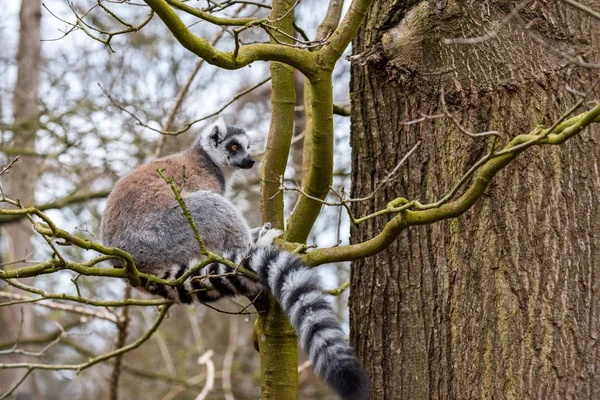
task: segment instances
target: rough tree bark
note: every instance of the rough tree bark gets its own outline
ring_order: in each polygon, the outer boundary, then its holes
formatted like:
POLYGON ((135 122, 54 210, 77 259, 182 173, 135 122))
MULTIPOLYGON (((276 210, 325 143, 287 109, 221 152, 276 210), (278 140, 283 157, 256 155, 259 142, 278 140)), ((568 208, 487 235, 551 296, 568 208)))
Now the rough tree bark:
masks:
MULTIPOLYGON (((561 146, 530 149, 498 175, 481 201, 459 218, 406 231, 387 251, 352 264, 351 337, 373 379, 372 399, 567 398, 589 399, 600 398, 600 299, 598 295, 600 273, 599 130, 597 126, 561 146)), ((472 139, 459 132, 451 121, 438 119, 408 126, 399 123, 441 112, 440 91, 444 90, 447 105, 464 127, 474 132, 496 129, 507 138, 530 131, 538 124, 549 126, 578 100, 567 88, 585 90, 598 78, 598 70, 571 66, 557 51, 579 55, 589 63, 599 62, 599 22, 563 2, 533 1, 494 38, 474 44, 443 44, 440 39, 483 35, 521 2, 502 0, 486 2, 376 0, 354 43, 354 62, 351 87, 352 95, 353 198, 367 195, 417 141, 423 142, 393 183, 376 195, 375 200, 354 206, 355 216, 382 209, 389 200, 399 196, 428 202, 441 198, 490 146, 486 138, 472 139), (550 46, 540 45, 530 34, 524 33, 524 26, 550 46)), ((385 216, 356 227, 351 233, 354 243, 372 237, 386 222, 385 216)), ((598 10, 600 1, 579 1, 598 10)))
MULTIPOLYGON (((40 35, 41 17, 41 2, 37 0, 22 0, 20 15, 19 44, 17 56, 17 79, 13 96, 13 115, 16 128, 11 145, 16 149, 34 149, 39 118, 38 96, 41 62, 40 35)), ((6 192, 12 198, 18 199, 25 205, 33 205, 36 162, 33 157, 23 156, 10 171, 5 182, 9 185, 6 192)), ((27 218, 20 221, 10 224, 6 229, 10 242, 10 261, 22 260, 31 252, 32 227, 27 218)), ((0 338, 16 338, 20 327, 20 315, 18 307, 4 307, 0 312, 0 338)), ((24 337, 33 332, 33 310, 29 307, 23 307, 23 323, 20 334, 24 337)), ((0 392, 8 389, 15 379, 24 372, 16 370, 5 370, 0 375, 0 392)), ((24 399, 33 397, 32 380, 30 378, 18 388, 18 397, 24 399)), ((18 267, 23 265, 13 263, 12 267, 18 267)))

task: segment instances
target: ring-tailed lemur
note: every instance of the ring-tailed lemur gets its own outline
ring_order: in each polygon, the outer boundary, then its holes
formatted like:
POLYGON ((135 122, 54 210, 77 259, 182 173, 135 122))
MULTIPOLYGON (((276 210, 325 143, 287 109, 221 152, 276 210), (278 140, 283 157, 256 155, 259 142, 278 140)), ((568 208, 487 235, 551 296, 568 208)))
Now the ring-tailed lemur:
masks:
POLYGON ((131 254, 139 270, 166 279, 177 279, 197 263, 200 257, 198 245, 191 229, 169 187, 157 173, 157 168, 163 168, 165 175, 174 178, 208 249, 258 273, 260 284, 240 275, 223 275, 231 270, 223 264, 213 263, 203 268, 197 275, 217 275, 208 279, 210 288, 190 278, 177 287, 142 282, 148 291, 181 303, 210 302, 225 296, 254 296, 267 287, 284 309, 297 333, 301 344, 308 354, 317 373, 345 400, 362 400, 368 398, 369 385, 368 379, 336 318, 331 304, 322 291, 322 285, 317 272, 303 264, 297 256, 270 245, 282 232, 268 229, 270 225, 251 231, 246 221, 234 205, 223 196, 226 181, 237 168, 252 168, 254 161, 248 153, 249 139, 244 130, 225 124, 221 119, 203 132, 190 149, 180 153, 153 161, 136 169, 118 181, 108 199, 101 224, 102 239, 107 246, 122 248, 131 254))

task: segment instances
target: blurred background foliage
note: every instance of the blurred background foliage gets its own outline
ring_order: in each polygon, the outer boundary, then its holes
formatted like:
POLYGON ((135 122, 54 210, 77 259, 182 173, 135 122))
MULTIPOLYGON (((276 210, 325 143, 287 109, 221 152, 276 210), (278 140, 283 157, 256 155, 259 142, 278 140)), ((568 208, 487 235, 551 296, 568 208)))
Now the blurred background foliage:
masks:
MULTIPOLYGON (((214 116, 198 123, 178 136, 163 136, 139 123, 159 130, 179 131, 192 121, 214 114, 237 95, 269 77, 268 63, 257 63, 237 71, 222 70, 205 63, 198 68, 198 59, 178 44, 157 17, 140 31, 112 37, 110 47, 71 27, 76 21, 73 9, 80 15, 91 9, 85 20, 97 28, 112 31, 123 28, 93 0, 68 2, 57 0, 44 1, 41 22, 41 67, 38 93, 39 119, 27 148, 19 147, 18 135, 24 135, 12 112, 18 68, 17 52, 20 32, 19 15, 20 2, 2 0, 4 14, 0 22, 0 163, 6 165, 18 154, 21 159, 12 167, 32 179, 27 182, 15 182, 3 176, 2 186, 8 198, 24 189, 33 191, 35 205, 41 206, 82 195, 85 199, 47 210, 47 214, 60 228, 97 241, 104 200, 116 180, 147 160, 184 149, 214 116), (178 95, 187 82, 190 86, 179 109, 173 112, 178 95)), ((254 315, 225 314, 200 306, 175 306, 153 337, 140 348, 124 355, 119 388, 120 398, 175 399, 194 399, 205 384, 206 370, 196 362, 199 356, 212 349, 217 378, 209 399, 258 399, 260 395, 259 359, 250 339, 254 315)), ((74 364, 114 348, 118 330, 116 323, 34 305, 13 305, 0 308, 6 329, 0 329, 0 350, 12 347, 20 334, 19 347, 38 352, 65 330, 59 341, 44 353, 39 362, 74 364), (33 324, 19 323, 26 314, 33 324)), ((109 399, 114 364, 111 360, 83 371, 34 371, 24 385, 34 398, 55 399, 74 398, 109 399)), ((253 138, 252 151, 260 157, 270 121, 270 86, 269 81, 241 97, 220 113, 227 123, 245 128, 253 138)), ((0 235, 1 263, 6 267, 47 259, 52 252, 42 238, 34 234, 28 221, 16 224, 3 221, 0 235), (17 244, 6 228, 18 226, 24 231, 17 244)), ((126 290, 126 282, 83 277, 67 271, 36 278, 28 283, 55 293, 77 294, 77 286, 83 296, 107 299, 122 299, 126 290)), ((253 226, 260 221, 258 166, 235 181, 229 193, 253 226)), ((349 222, 334 208, 325 208, 316 224, 308 244, 331 246, 340 240, 347 244, 349 222)), ((348 117, 335 116, 336 142, 334 186, 349 188, 350 151, 348 117)), ((285 179, 295 183, 300 179, 303 135, 302 78, 297 76, 298 108, 295 133, 298 137, 293 147, 285 179)), ((296 23, 312 38, 328 4, 317 0, 304 0, 296 12, 296 23)), ((301 351, 300 399, 334 399, 330 391, 314 376, 301 351)), ((150 307, 131 307, 127 343, 135 339, 148 329, 157 311, 150 307)), ((134 3, 105 2, 106 6, 124 20, 136 26, 146 18, 149 8, 134 3)), ((343 57, 334 74, 334 102, 348 105, 349 64, 343 57)), ((232 35, 208 23, 189 22, 197 35, 218 40, 219 49, 233 49, 232 35)), ((347 266, 342 264, 323 268, 329 287, 336 287, 347 280, 347 266)), ((224 10, 224 14, 268 15, 268 8, 245 6, 224 10)), ((75 246, 60 248, 73 261, 85 261, 91 256, 75 246)), ((257 29, 244 32, 243 42, 268 41, 267 35, 257 29)), ((12 371, 0 370, 0 393, 16 378, 12 371)), ((240 310, 242 301, 227 300, 215 307, 235 313, 240 310)), ((340 318, 347 321, 346 294, 337 297, 340 318)), ((296 192, 286 192, 287 213, 295 201, 296 192)), ((120 309, 106 309, 110 314, 121 315, 120 309)), ((193 6, 204 7, 208 2, 198 1, 193 6)), ((133 290, 132 297, 146 296, 133 290)), ((0 291, 10 290, 0 282, 0 291)))

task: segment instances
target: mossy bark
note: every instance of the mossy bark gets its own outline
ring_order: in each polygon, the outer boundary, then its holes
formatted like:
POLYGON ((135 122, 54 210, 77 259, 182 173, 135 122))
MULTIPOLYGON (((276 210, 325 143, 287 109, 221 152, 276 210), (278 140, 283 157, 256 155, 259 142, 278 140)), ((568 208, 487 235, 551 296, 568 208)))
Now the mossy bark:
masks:
MULTIPOLYGON (((351 338, 373 380, 372 399, 565 398, 593 399, 600 396, 600 299, 596 294, 600 281, 600 204, 598 200, 600 152, 596 125, 563 145, 530 149, 499 173, 480 201, 459 218, 407 229, 384 253, 352 263, 351 338)), ((462 125, 473 132, 497 129, 507 139, 530 131, 539 124, 550 125, 579 99, 567 87, 585 91, 597 77, 597 71, 571 65, 554 50, 581 55, 589 63, 600 62, 598 21, 562 2, 532 2, 521 14, 524 26, 551 46, 546 48, 525 32, 518 20, 513 20, 492 39, 471 45, 444 45, 440 39, 483 35, 519 2, 512 1, 480 2, 401 2, 385 0, 375 2, 354 43, 355 64, 352 70, 352 97, 353 197, 367 196, 418 140, 422 145, 402 169, 399 178, 378 193, 373 201, 354 205, 354 215, 361 216, 384 208, 388 201, 399 196, 433 202, 443 196, 489 148, 489 140, 468 138, 448 119, 427 120, 419 124, 405 125, 400 122, 440 113, 440 92, 443 88, 447 105, 462 125)), ((352 243, 362 242, 379 233, 389 218, 384 216, 365 222, 352 230, 352 243)))
MULTIPOLYGON (((285 171, 293 133, 296 97, 293 67, 277 62, 271 62, 272 90, 271 100, 272 106, 272 116, 265 156, 261 168, 261 211, 263 223, 270 222, 274 228, 284 229, 284 205, 279 178, 285 171)), ((256 342, 260 352, 262 399, 297 399, 298 381, 297 370, 298 366, 297 339, 294 331, 281 307, 271 295, 265 293, 256 305, 259 315, 255 328, 256 342)), ((293 33, 293 25, 294 11, 290 12, 294 5, 292 0, 274 0, 270 18, 278 28, 290 35, 293 33)), ((280 42, 290 42, 291 40, 283 35, 276 33, 280 42)), ((276 43, 274 38, 271 43, 276 43)))

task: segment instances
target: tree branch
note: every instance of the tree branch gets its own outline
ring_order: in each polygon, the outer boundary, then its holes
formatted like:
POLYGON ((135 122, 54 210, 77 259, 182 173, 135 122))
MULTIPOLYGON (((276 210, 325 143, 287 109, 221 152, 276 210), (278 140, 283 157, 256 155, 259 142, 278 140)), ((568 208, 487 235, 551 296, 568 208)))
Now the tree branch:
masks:
POLYGON ((517 136, 503 149, 495 154, 482 165, 472 184, 461 197, 455 200, 430 209, 418 209, 419 202, 399 198, 389 203, 387 207, 395 207, 402 204, 406 206, 410 205, 413 209, 407 207, 386 224, 382 232, 373 238, 364 242, 347 246, 335 247, 315 250, 302 258, 309 265, 315 266, 331 262, 350 261, 374 255, 388 247, 404 229, 416 225, 425 225, 451 218, 457 217, 465 212, 480 198, 495 175, 517 157, 522 152, 534 145, 558 145, 575 136, 586 127, 595 122, 600 122, 600 104, 589 111, 562 122, 548 129, 538 130, 531 133, 517 136))
MULTIPOLYGON (((75 204, 90 200, 104 198, 108 196, 111 190, 101 190, 103 191, 74 193, 48 203, 36 206, 37 210, 42 212, 51 209, 59 209, 75 204)), ((18 214, 16 215, 0 215, 0 224, 4 224, 20 220, 26 216, 25 214, 18 214)))
POLYGON ((75 296, 61 293, 51 293, 35 287, 26 285, 14 279, 5 279, 6 282, 12 286, 25 291, 41 296, 38 300, 40 301, 49 299, 71 301, 93 306, 108 307, 139 306, 156 306, 172 304, 172 301, 165 299, 155 299, 151 300, 135 299, 125 299, 112 301, 110 300, 101 300, 79 296, 75 296))
POLYGON ((306 49, 295 48, 279 44, 257 44, 241 46, 237 54, 230 52, 225 53, 219 51, 209 44, 206 39, 195 36, 186 26, 165 0, 144 0, 156 13, 160 17, 177 40, 187 49, 211 64, 226 69, 239 69, 255 61, 276 61, 288 64, 300 70, 306 75, 312 75, 316 69, 316 57, 306 49))
MULTIPOLYGON (((274 228, 284 229, 284 203, 283 194, 279 193, 277 177, 284 174, 286 167, 294 129, 295 101, 296 97, 294 81, 294 70, 290 66, 280 63, 271 63, 272 93, 271 91, 272 114, 265 154, 260 170, 261 192, 261 211, 263 223, 270 222, 274 228)), ((274 21, 275 26, 289 35, 293 32, 293 22, 294 16, 293 9, 295 5, 291 0, 273 2, 273 6, 270 18, 274 21)), ((278 39, 290 44, 292 40, 280 34, 278 39)), ((275 43, 277 36, 271 38, 271 43, 275 43)))
POLYGON ((142 336, 132 343, 128 345, 115 350, 93 358, 84 363, 78 364, 51 364, 29 363, 14 363, 12 364, 0 363, 0 369, 25 369, 32 370, 36 369, 49 370, 75 370, 78 372, 88 368, 96 364, 135 349, 142 345, 147 340, 148 340, 157 329, 164 318, 171 304, 163 305, 158 316, 155 320, 151 328, 146 331, 142 336))
POLYGON ((219 17, 212 14, 191 6, 181 1, 177 0, 165 0, 168 4, 176 8, 189 14, 216 25, 227 26, 243 26, 251 22, 258 20, 259 19, 254 17, 240 18, 235 18, 219 17))
POLYGON ((327 66, 332 69, 337 61, 341 57, 355 35, 363 21, 373 0, 353 0, 350 7, 339 26, 333 33, 329 41, 319 52, 319 63, 327 66))
MULTIPOLYGON (((323 200, 326 196, 332 183, 333 175, 333 119, 332 82, 331 73, 322 70, 317 76, 310 80, 312 118, 311 131, 312 154, 307 176, 303 177, 303 191, 310 196, 323 200)), ((283 239, 292 242, 305 243, 314 223, 320 212, 321 203, 306 196, 302 196, 298 200, 288 221, 288 226, 283 239)))

